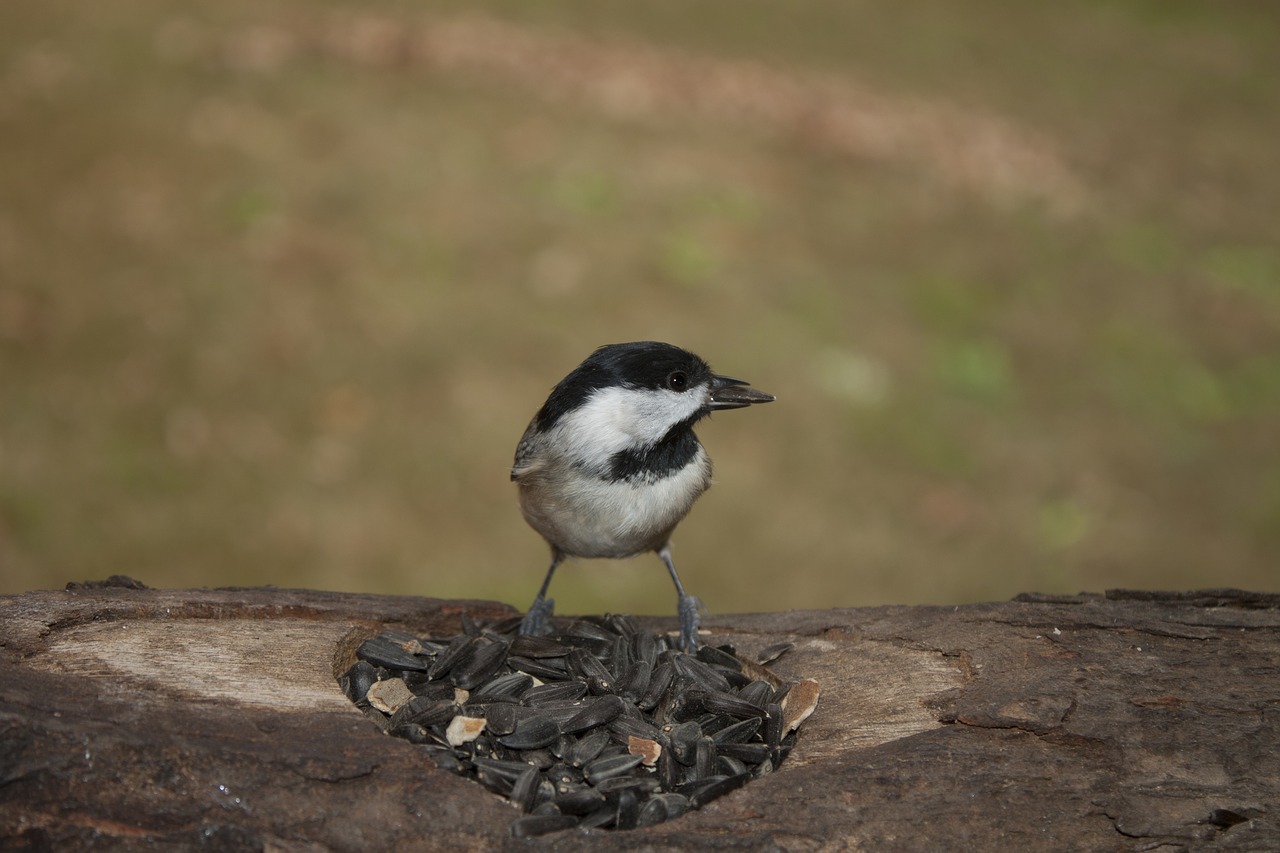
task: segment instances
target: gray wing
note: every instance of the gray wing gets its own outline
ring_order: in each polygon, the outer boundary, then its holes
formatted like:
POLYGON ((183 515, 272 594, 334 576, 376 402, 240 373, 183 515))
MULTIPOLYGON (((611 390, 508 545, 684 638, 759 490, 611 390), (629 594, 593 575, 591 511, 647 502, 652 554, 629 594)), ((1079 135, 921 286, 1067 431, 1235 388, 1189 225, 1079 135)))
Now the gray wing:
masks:
POLYGON ((541 437, 534 431, 534 423, 530 422, 517 447, 510 477, 511 481, 516 481, 526 474, 537 470, 543 466, 539 451, 542 444, 541 437))

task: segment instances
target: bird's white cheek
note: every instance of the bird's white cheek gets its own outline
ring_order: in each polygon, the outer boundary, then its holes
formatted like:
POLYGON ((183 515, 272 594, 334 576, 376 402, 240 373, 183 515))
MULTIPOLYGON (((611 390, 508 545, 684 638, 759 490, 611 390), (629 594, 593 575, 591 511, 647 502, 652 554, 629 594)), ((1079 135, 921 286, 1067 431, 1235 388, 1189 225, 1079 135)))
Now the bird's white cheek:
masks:
POLYGON ((606 457, 621 450, 657 443, 674 425, 690 419, 706 404, 707 390, 699 388, 682 394, 666 391, 627 389, 614 387, 597 390, 580 408, 566 416, 558 427, 575 457, 585 459, 606 457))
POLYGON ((629 415, 614 402, 605 398, 604 392, 598 392, 578 409, 565 416, 555 428, 556 440, 551 444, 564 447, 570 457, 586 461, 604 460, 613 454, 630 446, 633 442, 628 431, 629 415))
POLYGON ((648 443, 655 443, 667 434, 671 427, 692 417, 705 405, 707 396, 705 389, 698 388, 682 394, 662 391, 641 392, 632 399, 635 405, 634 433, 648 443))

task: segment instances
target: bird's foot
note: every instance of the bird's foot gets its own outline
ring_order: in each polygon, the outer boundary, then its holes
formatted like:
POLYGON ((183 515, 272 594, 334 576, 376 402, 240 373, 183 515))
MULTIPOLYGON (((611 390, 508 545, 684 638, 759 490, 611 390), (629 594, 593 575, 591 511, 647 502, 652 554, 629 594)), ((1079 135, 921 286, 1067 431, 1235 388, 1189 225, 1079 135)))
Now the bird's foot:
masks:
POLYGON ((526 636, 542 636, 550 633, 550 618, 554 610, 554 599, 545 599, 541 595, 535 600, 522 620, 518 634, 526 636))
POLYGON ((700 624, 700 611, 703 605, 698 598, 688 595, 681 595, 678 600, 678 613, 680 624, 680 643, 682 650, 689 654, 695 654, 698 648, 697 630, 700 624))

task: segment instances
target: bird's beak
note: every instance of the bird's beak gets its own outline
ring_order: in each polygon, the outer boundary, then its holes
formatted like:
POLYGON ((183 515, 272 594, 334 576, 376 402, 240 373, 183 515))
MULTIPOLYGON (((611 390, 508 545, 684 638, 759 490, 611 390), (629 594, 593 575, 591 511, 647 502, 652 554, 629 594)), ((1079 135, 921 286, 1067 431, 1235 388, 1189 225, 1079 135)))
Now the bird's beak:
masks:
POLYGON ((751 388, 746 381, 725 376, 713 376, 709 408, 715 410, 739 408, 758 403, 766 403, 776 400, 775 396, 751 388))

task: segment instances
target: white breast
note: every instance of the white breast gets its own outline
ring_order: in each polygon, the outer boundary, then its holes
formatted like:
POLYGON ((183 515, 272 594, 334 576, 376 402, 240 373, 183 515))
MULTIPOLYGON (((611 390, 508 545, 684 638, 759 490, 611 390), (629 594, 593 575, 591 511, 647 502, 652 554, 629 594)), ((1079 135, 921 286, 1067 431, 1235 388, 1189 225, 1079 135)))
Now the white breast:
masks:
POLYGON ((650 481, 610 481, 563 461, 543 468, 519 480, 521 507, 527 521, 555 547, 567 554, 580 557, 628 557, 662 547, 698 497, 710 484, 711 464, 704 450, 700 448, 692 464, 668 477, 650 481))

